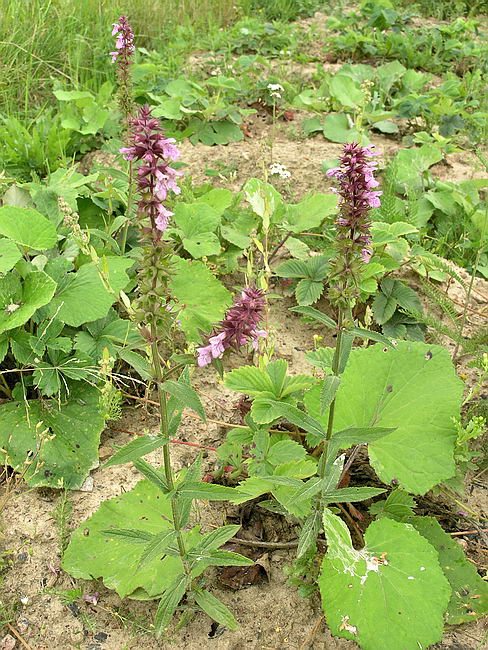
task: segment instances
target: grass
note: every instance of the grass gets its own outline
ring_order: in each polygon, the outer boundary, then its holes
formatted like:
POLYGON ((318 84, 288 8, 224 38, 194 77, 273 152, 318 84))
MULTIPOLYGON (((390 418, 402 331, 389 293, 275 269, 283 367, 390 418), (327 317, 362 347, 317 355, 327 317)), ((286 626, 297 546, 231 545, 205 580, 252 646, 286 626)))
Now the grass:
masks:
POLYGON ((38 107, 49 101, 49 91, 55 79, 63 80, 72 87, 89 87, 95 89, 114 74, 109 62, 108 52, 113 48, 111 25, 123 12, 129 15, 139 46, 163 50, 178 25, 192 26, 195 35, 228 23, 236 17, 236 3, 231 0, 160 0, 156 3, 152 0, 25 0, 0 0, 0 113, 8 114, 27 113, 34 107, 38 107))

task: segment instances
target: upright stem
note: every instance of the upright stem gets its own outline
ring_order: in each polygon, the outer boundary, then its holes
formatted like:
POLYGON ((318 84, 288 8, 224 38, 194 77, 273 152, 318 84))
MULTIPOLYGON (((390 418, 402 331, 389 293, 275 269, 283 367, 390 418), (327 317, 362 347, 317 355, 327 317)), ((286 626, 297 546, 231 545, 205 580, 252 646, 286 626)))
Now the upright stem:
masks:
MULTIPOLYGON (((153 368, 158 390, 160 417, 160 430, 163 438, 168 438, 168 418, 166 393, 162 387, 163 379, 163 373, 159 354, 156 333, 153 325, 151 328, 151 337, 153 342, 151 343, 152 361, 153 368)), ((171 505, 174 528, 177 534, 177 541, 180 554, 185 565, 184 559, 186 555, 186 551, 183 538, 181 532, 181 525, 179 507, 176 499, 172 498, 171 505)), ((169 441, 162 446, 164 470, 167 485, 169 490, 174 490, 174 477, 171 462, 169 446, 169 441)))
POLYGON ((126 215, 126 221, 123 227, 122 235, 121 250, 121 254, 124 255, 126 247, 128 233, 128 229, 130 224, 130 216, 133 193, 133 162, 129 160, 129 183, 127 199, 126 215))
MULTIPOLYGON (((339 307, 338 320, 338 331, 336 343, 336 346, 332 363, 332 371, 333 375, 337 375, 339 370, 341 354, 343 330, 342 331, 343 317, 343 313, 342 308, 339 307)), ((329 415, 326 436, 327 441, 331 438, 333 426, 336 400, 334 397, 329 409, 329 415)))

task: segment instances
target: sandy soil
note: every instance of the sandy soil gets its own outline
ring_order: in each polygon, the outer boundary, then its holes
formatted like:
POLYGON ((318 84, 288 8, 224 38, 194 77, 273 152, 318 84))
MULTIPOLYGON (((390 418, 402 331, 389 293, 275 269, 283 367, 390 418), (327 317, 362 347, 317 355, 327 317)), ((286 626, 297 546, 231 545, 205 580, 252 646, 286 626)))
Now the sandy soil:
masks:
MULTIPOLYGON (((99 582, 76 581, 56 568, 60 566, 59 537, 52 515, 60 495, 54 490, 29 490, 19 484, 8 500, 3 512, 0 539, 3 555, 0 590, 0 600, 7 609, 15 604, 7 637, 0 640, 0 650, 23 648, 35 650, 150 650, 175 648, 229 650, 333 650, 358 648, 354 642, 332 638, 325 625, 317 597, 305 601, 287 582, 282 569, 293 560, 293 550, 270 550, 259 558, 264 570, 261 579, 250 587, 234 590, 222 584, 217 570, 210 574, 212 591, 236 613, 241 626, 238 631, 213 635, 210 620, 203 614, 198 615, 183 629, 158 642, 147 632, 157 604, 150 602, 122 601, 99 582), (60 598, 65 591, 81 585, 86 596, 98 593, 97 604, 79 600, 70 609, 60 598)), ((291 173, 291 179, 277 188, 291 201, 298 201, 308 191, 326 191, 328 183, 320 169, 321 161, 339 156, 341 145, 328 142, 321 136, 304 140, 300 131, 301 113, 296 112, 295 121, 277 124, 274 140, 267 116, 255 116, 247 126, 247 135, 242 142, 210 148, 185 142, 181 144, 182 158, 195 183, 209 181, 204 172, 207 168, 220 169, 222 174, 211 181, 217 186, 238 190, 249 177, 262 175, 271 161, 283 163, 291 173)), ((73 511, 70 527, 75 528, 94 512, 101 502, 130 489, 140 478, 139 473, 128 465, 92 471, 93 488, 90 492, 75 491, 70 495, 73 511)), ((277 357, 287 359, 294 374, 309 368, 304 360, 304 352, 313 347, 313 331, 300 325, 298 319, 286 310, 294 303, 287 298, 272 305, 271 321, 277 357)), ((223 387, 214 371, 196 369, 193 383, 200 392, 210 420, 238 423, 240 417, 235 407, 236 395, 223 387)), ((126 408, 122 419, 104 432, 100 451, 101 461, 109 456, 114 446, 126 443, 138 432, 158 429, 153 407, 140 405, 126 408)), ((481 650, 488 639, 482 620, 447 631, 442 643, 434 646, 440 650, 481 650)), ((187 442, 216 446, 224 440, 226 427, 214 422, 204 425, 188 416, 184 420, 179 436, 187 442)), ((439 179, 459 181, 481 175, 472 156, 465 153, 448 155, 446 164, 435 165, 433 172, 439 179)), ((486 322, 487 282, 476 281, 465 333, 486 322)), ((280 523, 279 517, 263 516, 262 526, 268 541, 286 541, 296 537, 296 528, 280 523)), ((482 516, 488 516, 487 483, 482 479, 470 485, 466 503, 482 516)), ((203 528, 222 523, 226 514, 220 504, 198 506, 203 528)), ((486 557, 486 539, 463 539, 462 543, 471 559, 480 566, 486 557)), ((172 452, 176 470, 186 466, 194 459, 195 449, 174 445, 172 452)), ((400 146, 393 138, 374 136, 373 141, 386 157, 392 157, 400 146)), ((450 297, 463 305, 464 291, 455 281, 444 287, 450 297)), ((472 522, 455 514, 456 504, 441 504, 449 509, 460 530, 472 528, 472 522)), ((215 461, 213 452, 205 452, 206 471, 212 471, 215 461)), ((462 358, 461 371, 473 382, 473 371, 467 368, 468 358, 462 358)), ((311 21, 319 28, 324 24, 325 14, 318 14, 311 21)), ((90 155, 86 164, 103 161, 106 155, 90 155)), ((161 461, 160 450, 147 457, 158 465, 161 461)), ((247 360, 234 356, 229 363, 236 367, 247 360)), ((466 279, 466 271, 457 270, 466 279)))

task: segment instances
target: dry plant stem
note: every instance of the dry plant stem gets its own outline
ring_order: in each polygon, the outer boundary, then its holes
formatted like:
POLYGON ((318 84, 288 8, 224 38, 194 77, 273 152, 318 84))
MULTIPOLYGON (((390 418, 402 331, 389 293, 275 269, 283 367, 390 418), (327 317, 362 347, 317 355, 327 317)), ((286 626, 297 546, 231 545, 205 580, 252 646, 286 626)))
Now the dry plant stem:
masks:
POLYGON ((33 650, 32 646, 27 642, 13 626, 9 623, 6 624, 8 628, 20 642, 25 649, 29 650, 33 650))
MULTIPOLYGON (((161 434, 164 439, 168 439, 168 426, 167 403, 166 394, 162 387, 163 379, 163 375, 162 368, 159 356, 156 333, 151 327, 151 335, 152 341, 151 345, 152 361, 155 378, 158 388, 160 419, 160 428, 161 434)), ((185 547, 181 532, 180 515, 178 504, 175 499, 171 499, 171 506, 173 518, 173 523, 177 536, 177 541, 179 550, 185 569, 187 568, 184 559, 186 555, 185 547)), ((169 440, 162 446, 163 454, 164 471, 167 484, 169 490, 174 490, 174 479, 170 455, 169 440)))

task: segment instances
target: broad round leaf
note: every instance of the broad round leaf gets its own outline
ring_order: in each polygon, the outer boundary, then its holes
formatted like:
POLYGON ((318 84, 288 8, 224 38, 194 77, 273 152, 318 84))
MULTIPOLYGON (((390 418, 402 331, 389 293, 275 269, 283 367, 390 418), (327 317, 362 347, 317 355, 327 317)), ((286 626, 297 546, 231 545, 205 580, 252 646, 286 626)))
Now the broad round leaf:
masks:
POLYGON ((0 234, 12 240, 16 243, 24 247, 35 250, 46 250, 55 246, 57 239, 56 228, 52 222, 34 209, 9 206, 0 207, 0 234))
POLYGON ((55 292, 56 284, 47 274, 41 271, 35 271, 27 274, 23 281, 13 272, 0 279, 0 333, 20 326, 27 322, 37 309, 49 303, 55 292))
POLYGON ((79 489, 91 469, 98 466, 98 450, 100 434, 104 427, 104 421, 98 410, 99 394, 98 389, 85 385, 70 391, 69 400, 60 406, 57 400, 31 400, 25 403, 8 403, 0 407, 0 447, 7 452, 1 454, 2 461, 7 458, 10 465, 23 467, 26 460, 30 457, 32 461, 24 477, 30 486, 66 487, 72 489, 79 489), (41 445, 36 427, 39 422, 43 422, 40 431, 48 429, 47 435, 54 437, 41 445))
MULTIPOLYGON (((101 533, 110 527, 142 530, 155 535, 174 528, 169 520, 172 516, 170 501, 165 497, 157 487, 147 480, 142 480, 130 491, 102 503, 98 510, 74 532, 70 543, 65 553, 62 565, 73 577, 86 579, 101 578, 107 587, 115 590, 122 599, 127 596, 139 599, 154 599, 166 589, 183 569, 181 559, 172 556, 154 557, 143 564, 139 570, 135 570, 144 551, 146 544, 130 542, 126 537, 115 535, 111 537, 101 533)), ((189 549, 196 545, 201 537, 196 529, 189 531, 184 531, 185 545, 189 549)))
POLYGON ((352 546, 349 531, 341 519, 326 509, 324 516, 324 529, 328 543, 328 552, 323 561, 319 583, 323 607, 329 627, 334 635, 354 640, 365 650, 416 650, 427 647, 441 639, 443 630, 443 615, 449 601, 451 589, 440 567, 435 549, 411 526, 385 518, 372 523, 366 532, 364 549, 357 551, 352 546))
MULTIPOLYGON (((462 381, 457 377, 448 351, 439 346, 400 341, 394 349, 378 345, 352 351, 336 397, 334 427, 336 431, 350 427, 396 427, 396 431, 370 444, 369 451, 371 463, 381 480, 387 483, 398 481, 401 487, 415 494, 423 494, 440 482, 452 476, 455 471, 453 452, 457 432, 451 419, 459 414, 463 388, 462 381)), ((325 423, 329 415, 320 416, 320 387, 314 388, 305 395, 305 402, 311 415, 325 423)))
MULTIPOLYGON (((50 313, 59 320, 69 325, 76 327, 84 323, 93 321, 106 316, 111 306, 116 300, 114 296, 107 291, 100 277, 99 270, 95 264, 91 263, 83 266, 75 273, 69 274, 69 279, 56 294, 50 304, 50 313)), ((116 294, 125 288, 129 280, 125 271, 133 264, 133 260, 117 257, 108 257, 106 261, 108 269, 108 283, 116 294)))
POLYGON ((8 239, 0 239, 0 274, 4 274, 13 268, 17 262, 21 259, 22 255, 20 251, 14 242, 8 239))

